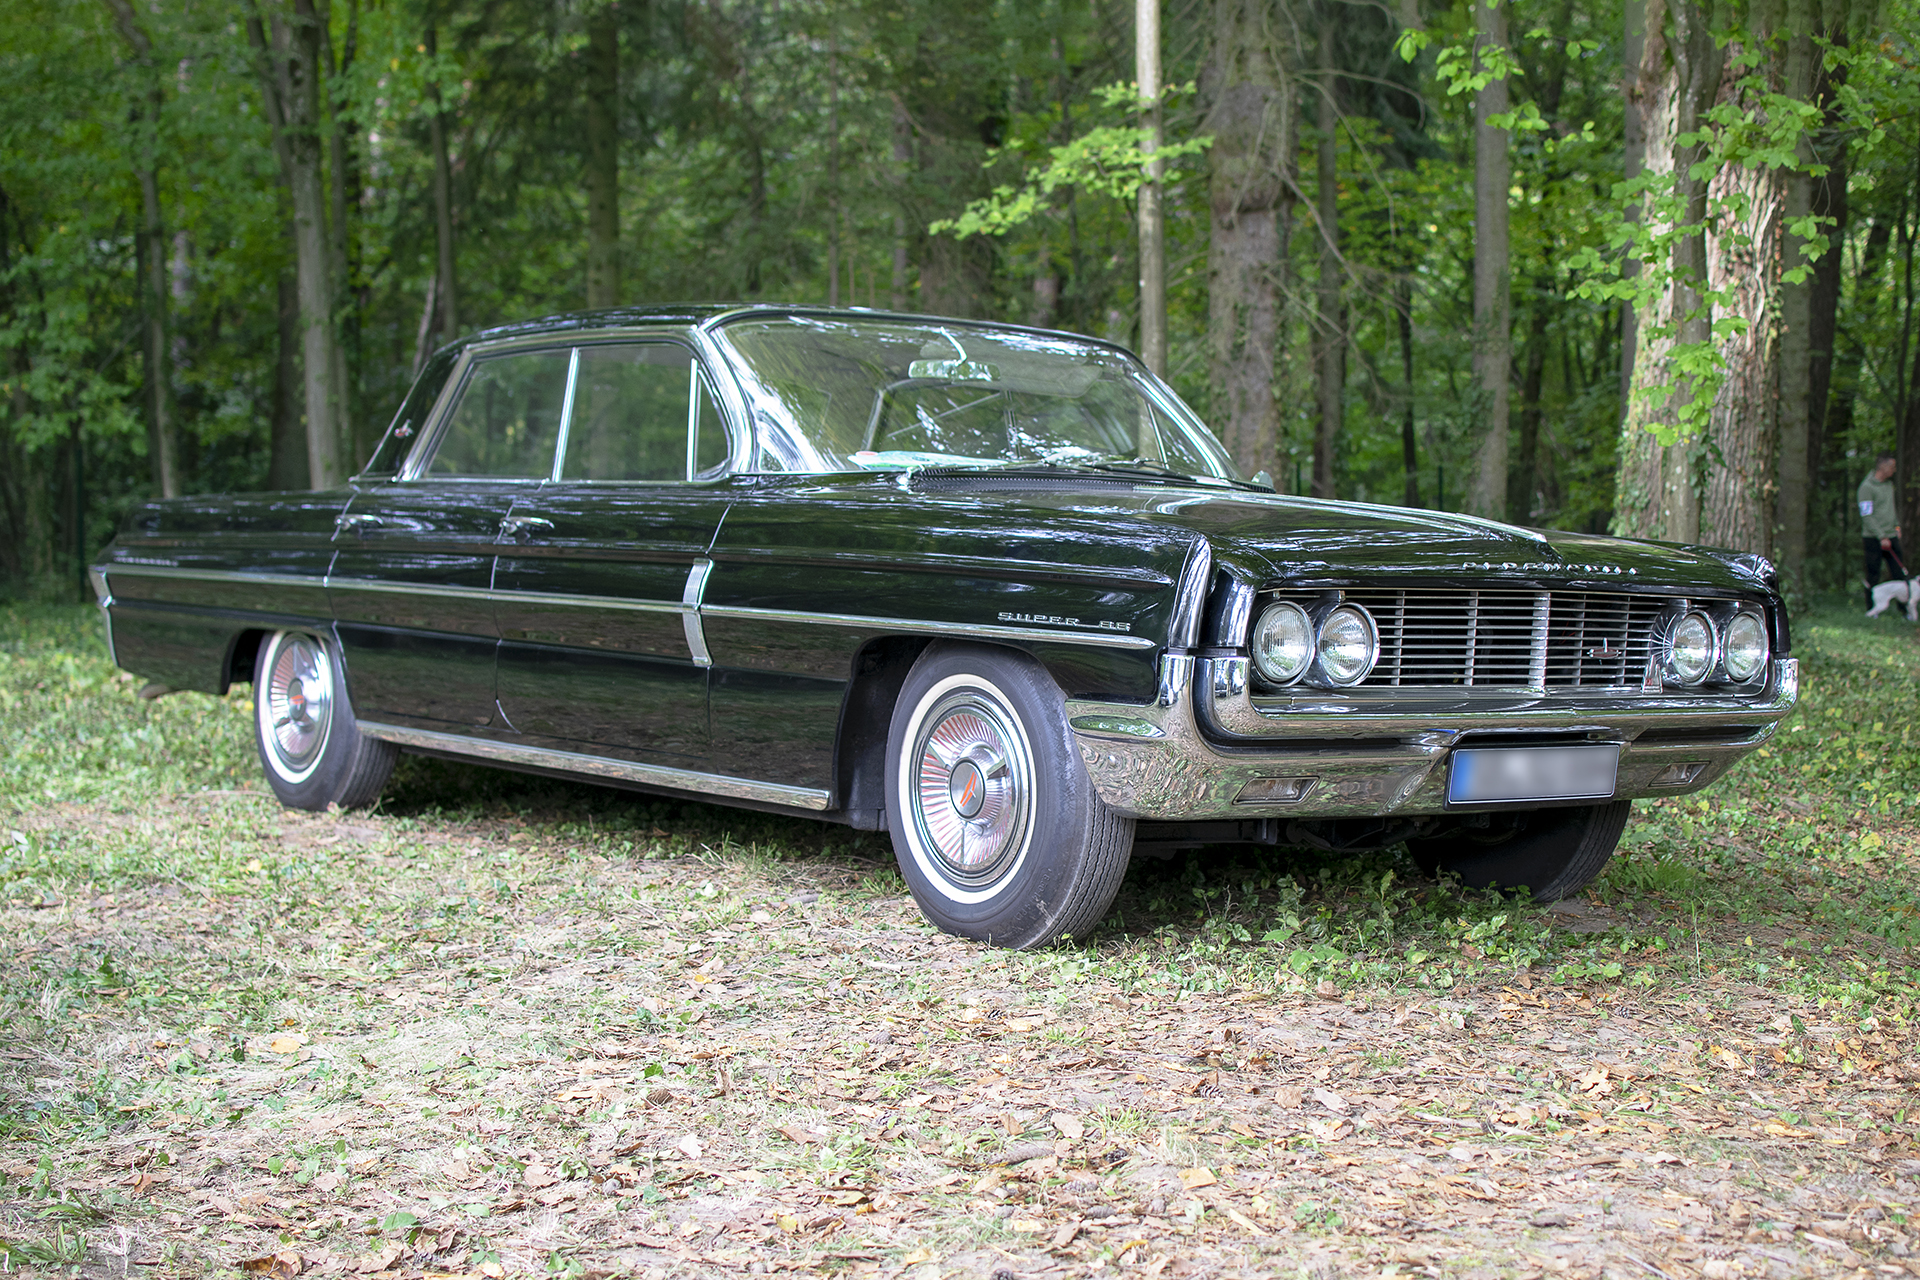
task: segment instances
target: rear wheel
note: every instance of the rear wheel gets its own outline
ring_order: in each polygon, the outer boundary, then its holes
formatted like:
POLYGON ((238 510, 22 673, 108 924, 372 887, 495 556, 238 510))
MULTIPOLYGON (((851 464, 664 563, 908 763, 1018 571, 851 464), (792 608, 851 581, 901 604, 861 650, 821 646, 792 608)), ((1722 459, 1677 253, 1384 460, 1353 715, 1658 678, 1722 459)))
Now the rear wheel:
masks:
POLYGON ((1630 800, 1601 805, 1485 815, 1484 824, 1463 826, 1444 836, 1406 842, 1416 861, 1430 873, 1439 870, 1451 871, 1471 888, 1529 889, 1534 900, 1548 903, 1575 895, 1599 876, 1614 852, 1632 808, 1630 800))
POLYGON ((318 811, 333 803, 349 809, 373 803, 394 767, 398 749, 391 744, 366 737, 357 730, 336 650, 329 639, 312 633, 282 630, 261 642, 253 678, 256 742, 268 782, 284 805, 318 811))
POLYGON ((1112 812, 1095 792, 1062 713, 1063 695, 1043 669, 1025 656, 989 648, 939 644, 923 654, 904 684, 891 723, 887 757, 887 816, 899 866, 926 918, 947 932, 1017 949, 1085 936, 1103 919, 1125 874, 1135 823, 1112 812))

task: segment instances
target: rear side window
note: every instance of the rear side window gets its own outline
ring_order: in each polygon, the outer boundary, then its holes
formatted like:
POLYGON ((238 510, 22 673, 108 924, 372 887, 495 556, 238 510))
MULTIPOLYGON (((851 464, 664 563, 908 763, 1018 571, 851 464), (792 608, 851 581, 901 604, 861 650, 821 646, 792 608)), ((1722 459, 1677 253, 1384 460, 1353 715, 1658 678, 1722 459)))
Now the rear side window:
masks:
POLYGON ((485 357, 475 361, 464 382, 426 474, 432 478, 546 479, 551 473, 569 379, 572 351, 562 348, 485 357))

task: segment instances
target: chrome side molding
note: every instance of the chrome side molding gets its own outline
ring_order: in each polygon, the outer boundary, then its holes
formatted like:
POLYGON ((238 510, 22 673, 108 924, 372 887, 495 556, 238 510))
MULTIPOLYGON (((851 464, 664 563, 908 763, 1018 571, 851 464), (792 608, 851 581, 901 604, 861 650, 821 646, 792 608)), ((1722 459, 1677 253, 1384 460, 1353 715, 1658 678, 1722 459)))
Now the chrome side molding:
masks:
POLYGON ((611 778, 697 794, 775 804, 818 812, 830 808, 831 793, 823 789, 804 788, 545 748, 392 725, 361 721, 357 727, 367 736, 400 744, 476 758, 557 770, 590 777, 611 778))

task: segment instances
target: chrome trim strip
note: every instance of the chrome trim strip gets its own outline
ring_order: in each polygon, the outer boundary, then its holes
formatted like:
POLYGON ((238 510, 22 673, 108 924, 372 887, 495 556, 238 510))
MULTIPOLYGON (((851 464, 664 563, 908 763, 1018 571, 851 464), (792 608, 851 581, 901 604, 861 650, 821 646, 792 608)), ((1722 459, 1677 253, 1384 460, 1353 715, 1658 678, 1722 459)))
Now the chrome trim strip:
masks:
POLYGON ((1197 709, 1202 720, 1220 737, 1239 743, 1271 743, 1293 737, 1365 737, 1439 731, 1577 729, 1611 727, 1646 729, 1738 725, 1780 720, 1792 710, 1798 693, 1798 659, 1774 659, 1772 678, 1758 695, 1749 697, 1670 693, 1659 696, 1616 690, 1569 690, 1538 699, 1519 689, 1511 701, 1474 708, 1407 701, 1397 711, 1364 705, 1342 705, 1330 696, 1317 707, 1276 707, 1269 712, 1246 693, 1245 658, 1200 659, 1195 688, 1206 695, 1206 706, 1197 709))
POLYGON ((400 744, 501 761, 562 770, 591 776, 612 778, 707 795, 777 804, 821 812, 830 807, 831 793, 823 789, 804 788, 627 761, 560 750, 472 738, 461 735, 360 721, 359 730, 368 736, 400 744))
POLYGON ((495 588, 488 593, 494 603, 608 609, 647 612, 682 613, 685 605, 671 601, 637 600, 609 597, 519 591, 495 588))
POLYGON ((713 567, 712 559, 698 558, 691 565, 683 592, 682 612, 686 641, 694 664, 704 669, 712 666, 712 658, 705 639, 701 611, 705 585, 713 567))
POLYGON ((804 622, 894 633, 923 633, 1084 645, 1141 650, 1158 648, 1156 642, 1149 637, 1088 631, 1074 631, 1005 626, 996 624, 887 619, 870 616, 736 606, 702 606, 701 613, 706 616, 755 620, 804 622))
POLYGON ((103 624, 109 657, 115 666, 119 666, 114 640, 111 609, 114 601, 105 569, 101 567, 89 567, 88 578, 95 593, 103 624))
POLYGON ((343 578, 329 574, 323 584, 330 590, 348 590, 414 596, 435 596, 493 603, 497 598, 513 594, 486 588, 469 588, 428 584, 407 583, 352 577, 343 578))
POLYGON ((1197 539, 1180 574, 1169 621, 1168 648, 1176 650, 1190 649, 1198 645, 1212 574, 1213 559, 1210 544, 1203 538, 1197 539))
POLYGON ((563 396, 558 436, 550 476, 551 483, 559 483, 562 479, 562 471, 569 441, 572 412, 576 392, 580 350, 577 345, 570 349, 566 387, 563 396))
POLYGON ((282 574, 204 569, 117 562, 99 567, 98 572, 124 576, 178 578, 190 580, 254 585, 307 587, 324 589, 329 581, 326 577, 303 574, 282 574))

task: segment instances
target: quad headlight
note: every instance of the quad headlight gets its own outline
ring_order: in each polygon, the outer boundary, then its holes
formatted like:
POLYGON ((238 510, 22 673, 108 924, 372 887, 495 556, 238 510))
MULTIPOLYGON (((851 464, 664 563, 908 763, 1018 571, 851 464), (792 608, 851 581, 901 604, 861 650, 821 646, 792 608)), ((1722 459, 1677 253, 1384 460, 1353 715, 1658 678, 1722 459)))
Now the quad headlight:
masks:
POLYGON ((1711 619, 1703 612, 1695 610, 1683 614, 1674 625, 1668 639, 1668 665, 1678 683, 1685 685, 1697 685, 1712 671, 1718 654, 1718 634, 1711 619))
POLYGON ((1770 655, 1770 645, 1765 622, 1758 613, 1744 610, 1734 615, 1725 628, 1722 661, 1727 676, 1731 681, 1745 683, 1763 670, 1770 655))
POLYGON ((1307 609, 1288 600, 1269 605, 1260 615, 1249 636, 1251 656, 1258 677, 1268 685, 1289 686, 1307 678, 1308 683, 1349 688, 1365 679, 1378 657, 1378 629, 1365 609, 1353 604, 1338 604, 1319 617, 1317 623, 1307 609))
POLYGON ((1314 629, 1306 612, 1297 604, 1282 602, 1271 606, 1262 613, 1252 633, 1250 644, 1252 661, 1262 679, 1276 685, 1288 685, 1299 679, 1314 657, 1314 629))
POLYGON ((1374 664, 1378 651, 1378 634, 1373 620, 1365 610, 1355 605, 1344 604, 1330 611, 1321 621, 1317 645, 1319 667, 1327 682, 1337 687, 1353 686, 1364 679, 1374 664))

